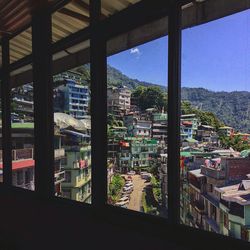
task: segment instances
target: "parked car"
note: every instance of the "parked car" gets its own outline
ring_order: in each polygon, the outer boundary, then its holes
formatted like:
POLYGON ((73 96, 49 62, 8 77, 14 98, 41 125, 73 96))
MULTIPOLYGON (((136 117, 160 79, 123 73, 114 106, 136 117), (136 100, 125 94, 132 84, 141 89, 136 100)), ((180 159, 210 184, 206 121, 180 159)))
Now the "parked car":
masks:
POLYGON ((124 186, 123 189, 124 193, 125 192, 131 193, 133 191, 133 187, 129 186, 131 187, 128 187, 124 186))
POLYGON ((123 191, 122 193, 122 197, 126 197, 127 196, 130 200, 130 192, 123 191))
POLYGON ((124 196, 120 198, 118 202, 124 202, 129 203, 129 197, 128 196, 124 196))
POLYGON ((125 187, 132 187, 133 189, 133 183, 127 183, 126 182, 125 187))
POLYGON ((132 184, 134 183, 130 180, 128 180, 124 183, 127 184, 132 184))
POLYGON ((151 173, 143 172, 145 173, 141 173, 141 178, 146 180, 150 180, 152 176, 152 174, 151 173))
POLYGON ((128 203, 129 202, 118 202, 114 204, 117 206, 126 208, 128 203))
POLYGON ((135 175, 137 173, 134 171, 130 171, 126 174, 131 175, 135 175))

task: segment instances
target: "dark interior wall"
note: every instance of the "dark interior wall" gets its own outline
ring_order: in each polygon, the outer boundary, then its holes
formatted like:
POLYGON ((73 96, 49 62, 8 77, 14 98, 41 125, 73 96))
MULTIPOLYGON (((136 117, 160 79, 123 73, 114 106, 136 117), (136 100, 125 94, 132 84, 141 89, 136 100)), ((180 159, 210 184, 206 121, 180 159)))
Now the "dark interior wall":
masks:
POLYGON ((0 199, 0 249, 23 249, 27 250, 64 249, 155 249, 153 250, 162 249, 186 249, 179 246, 179 244, 169 240, 147 234, 120 226, 115 225, 104 220, 100 214, 85 212, 85 209, 75 209, 72 204, 43 201, 38 201, 30 196, 26 198, 22 197, 22 194, 9 194, 1 192, 0 199))
POLYGON ((102 209, 96 210, 91 206, 78 203, 73 201, 56 198, 52 200, 42 200, 35 197, 33 192, 29 191, 25 191, 15 188, 12 190, 5 190, 0 188, 0 250, 12 250, 14 249, 23 250, 79 249, 138 250, 164 250, 168 249, 173 250, 219 250, 223 249, 230 250, 242 250, 249 249, 249 243, 213 233, 209 233, 198 229, 194 229, 186 226, 173 226, 159 220, 155 217, 145 216, 140 213, 130 214, 126 214, 125 209, 116 208, 102 209))

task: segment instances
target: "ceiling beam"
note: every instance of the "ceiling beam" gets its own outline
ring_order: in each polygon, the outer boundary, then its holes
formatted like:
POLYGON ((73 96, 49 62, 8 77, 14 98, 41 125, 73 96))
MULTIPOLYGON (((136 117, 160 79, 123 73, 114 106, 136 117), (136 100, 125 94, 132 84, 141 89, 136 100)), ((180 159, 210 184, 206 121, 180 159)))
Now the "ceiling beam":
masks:
MULTIPOLYGON (((72 0, 73 5, 74 4, 80 9, 84 11, 87 11, 89 14, 89 5, 86 3, 80 0, 72 0)), ((108 17, 102 13, 101 16, 102 19, 108 17)))
POLYGON ((79 13, 73 11, 65 8, 63 8, 57 11, 68 16, 84 22, 88 22, 89 24, 90 19, 89 21, 89 17, 79 13))

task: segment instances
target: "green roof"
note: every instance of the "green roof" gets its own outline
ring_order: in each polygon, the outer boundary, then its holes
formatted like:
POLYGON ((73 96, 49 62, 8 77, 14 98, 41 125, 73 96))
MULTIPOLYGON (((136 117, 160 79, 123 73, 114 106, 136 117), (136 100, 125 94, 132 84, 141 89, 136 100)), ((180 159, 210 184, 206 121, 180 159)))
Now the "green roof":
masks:
POLYGON ((192 156, 191 152, 190 152, 182 151, 184 152, 180 152, 180 156, 187 157, 191 157, 192 156))
POLYGON ((191 143, 197 143, 198 141, 192 138, 188 138, 184 140, 191 143))
POLYGON ((12 123, 11 126, 11 128, 16 129, 14 128, 18 128, 19 130, 19 128, 28 129, 33 129, 34 127, 34 123, 12 123))
POLYGON ((111 129, 120 129, 127 130, 127 127, 122 127, 116 126, 112 126, 111 129))

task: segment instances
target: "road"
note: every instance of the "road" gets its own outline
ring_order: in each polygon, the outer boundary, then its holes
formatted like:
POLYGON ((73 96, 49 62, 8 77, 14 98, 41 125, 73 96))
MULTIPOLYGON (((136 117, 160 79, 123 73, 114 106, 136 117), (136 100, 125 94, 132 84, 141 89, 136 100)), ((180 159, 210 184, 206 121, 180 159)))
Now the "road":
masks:
POLYGON ((133 183, 134 187, 133 193, 132 191, 130 198, 130 201, 127 208, 132 210, 141 211, 141 207, 142 193, 143 188, 150 184, 149 183, 145 183, 145 180, 141 179, 140 175, 133 175, 132 178, 133 183))

